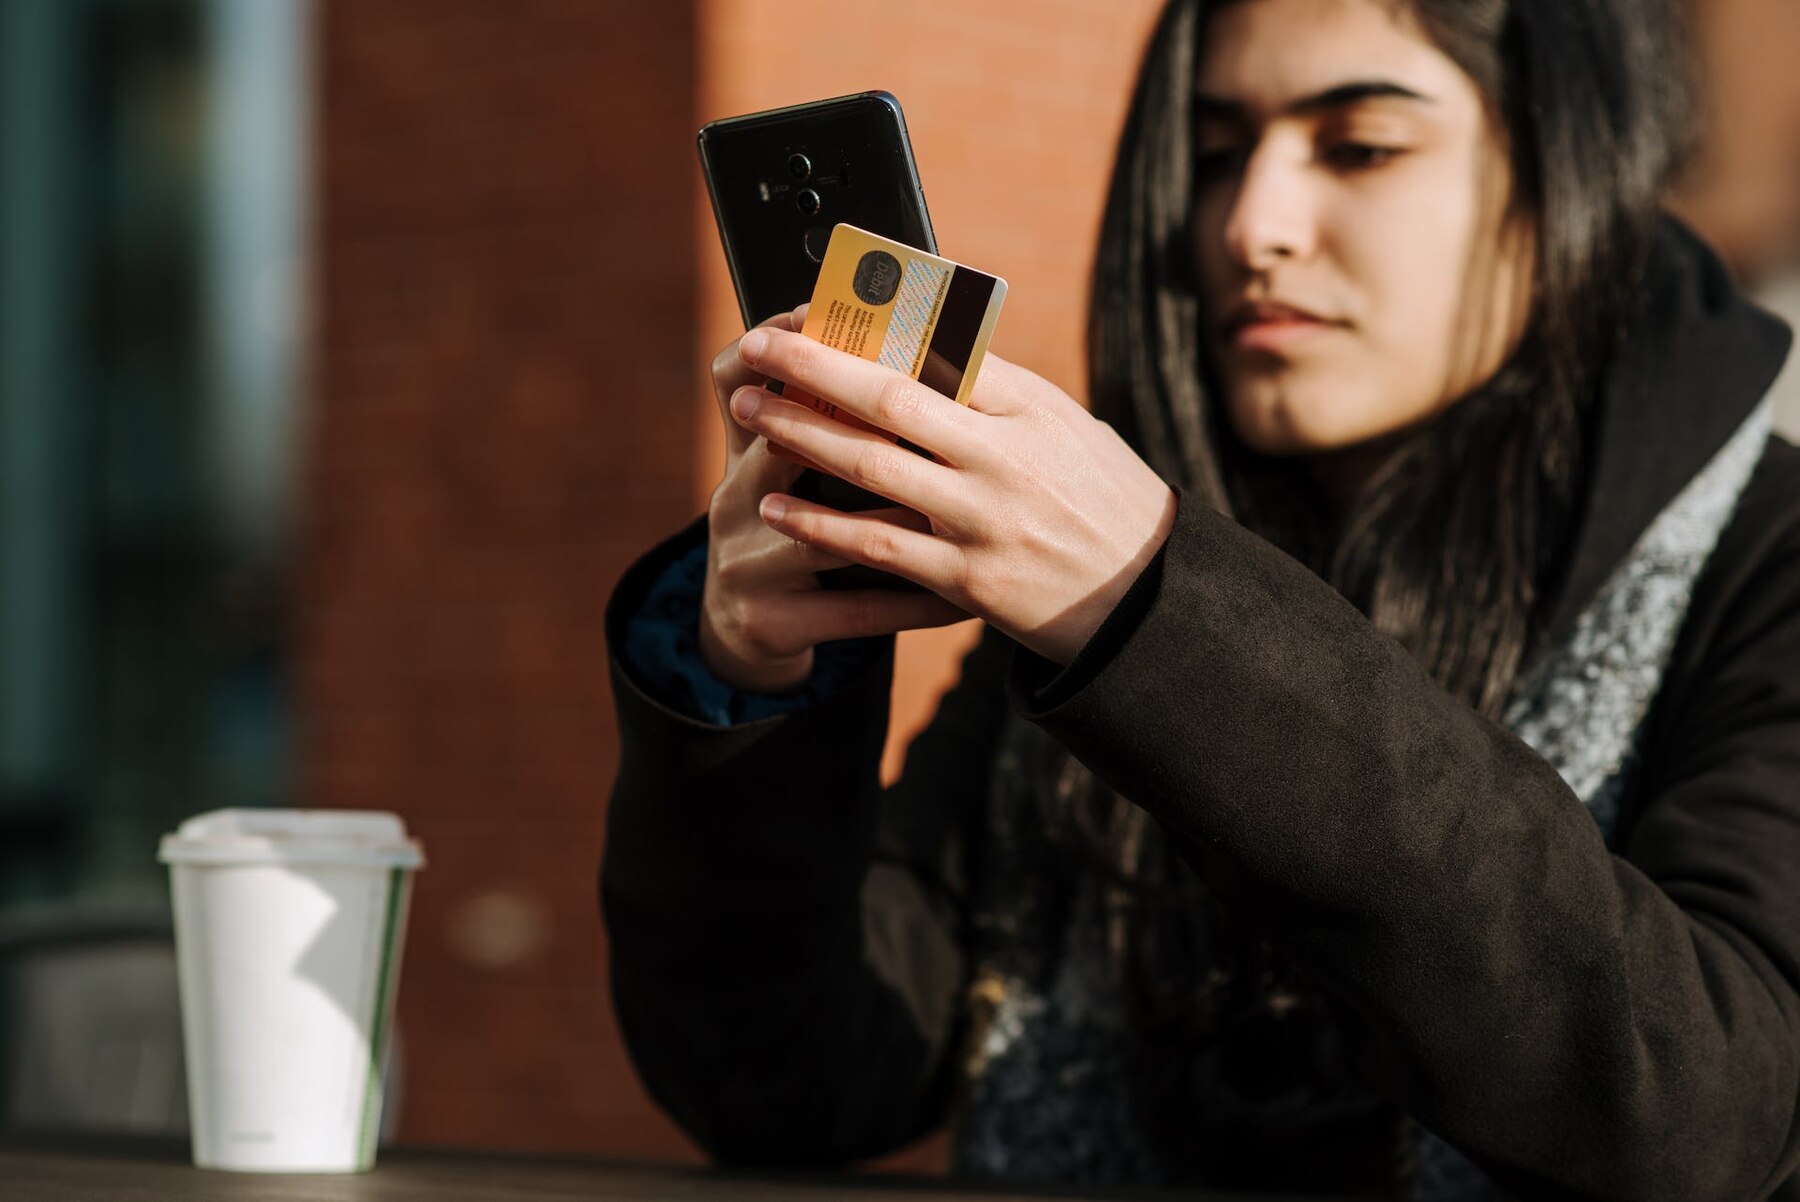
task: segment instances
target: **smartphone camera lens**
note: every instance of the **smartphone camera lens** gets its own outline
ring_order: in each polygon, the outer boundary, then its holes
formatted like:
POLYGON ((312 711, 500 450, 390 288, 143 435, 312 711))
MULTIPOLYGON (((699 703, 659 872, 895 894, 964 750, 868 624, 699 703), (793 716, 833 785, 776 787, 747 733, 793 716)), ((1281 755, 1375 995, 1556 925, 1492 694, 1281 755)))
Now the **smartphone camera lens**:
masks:
POLYGON ((796 202, 801 213, 807 216, 817 215, 821 206, 821 198, 817 192, 809 188, 801 190, 796 197, 796 202))
POLYGON ((795 153, 789 158, 788 163, 789 172, 796 181, 805 181, 811 176, 813 167, 809 158, 804 153, 795 153))

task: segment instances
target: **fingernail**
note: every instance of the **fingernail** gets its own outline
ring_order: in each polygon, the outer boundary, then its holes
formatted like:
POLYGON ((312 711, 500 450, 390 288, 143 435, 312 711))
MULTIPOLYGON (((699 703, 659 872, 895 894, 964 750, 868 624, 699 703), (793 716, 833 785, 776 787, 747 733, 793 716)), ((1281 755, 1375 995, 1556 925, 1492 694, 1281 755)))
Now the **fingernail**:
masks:
POLYGON ((747 420, 755 414, 760 404, 761 390, 755 387, 746 387, 737 391, 732 397, 731 408, 734 416, 740 420, 747 420))
POLYGON ((761 509, 764 519, 768 521, 778 521, 783 518, 787 510, 786 500, 774 495, 769 495, 764 498, 761 504, 761 509))
POLYGON ((766 349, 768 340, 766 333, 759 330, 746 333, 740 341, 740 357, 747 362, 751 362, 759 358, 766 349))

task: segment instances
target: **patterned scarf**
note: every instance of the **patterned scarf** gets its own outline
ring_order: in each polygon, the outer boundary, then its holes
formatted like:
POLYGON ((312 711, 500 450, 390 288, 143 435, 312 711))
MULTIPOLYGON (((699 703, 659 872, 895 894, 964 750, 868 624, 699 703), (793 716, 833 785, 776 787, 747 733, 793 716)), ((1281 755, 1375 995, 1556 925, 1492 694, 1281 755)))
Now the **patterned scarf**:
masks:
MULTIPOLYGON (((1423 1202, 1491 1202, 1504 1196, 1468 1159, 1366 1084, 1357 1029, 1293 962, 1217 902, 1135 807, 1117 807, 1103 786, 1057 751, 1039 728, 1011 716, 993 770, 985 840, 975 861, 975 972, 969 1000, 972 1028, 955 1131, 958 1168, 964 1174, 1008 1179, 1359 1192, 1423 1202), (1090 849, 1119 848, 1119 864, 1100 863, 1090 849), (1067 768, 1053 777, 1043 766, 1060 760, 1067 768)), ((1619 801, 1637 762, 1636 740, 1667 666, 1697 580, 1765 447, 1772 413, 1765 402, 1655 520, 1578 617, 1567 638, 1518 683, 1504 718, 1508 727, 1556 768, 1613 846, 1619 801)))

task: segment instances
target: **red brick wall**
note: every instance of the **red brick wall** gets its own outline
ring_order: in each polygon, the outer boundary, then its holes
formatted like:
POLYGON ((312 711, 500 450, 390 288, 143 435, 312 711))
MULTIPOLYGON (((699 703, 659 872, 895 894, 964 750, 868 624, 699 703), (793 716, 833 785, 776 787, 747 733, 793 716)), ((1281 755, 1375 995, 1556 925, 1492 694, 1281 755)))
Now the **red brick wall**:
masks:
POLYGON ((402 982, 400 1029, 407 1043, 403 1136, 431 1143, 675 1152, 683 1145, 637 1093, 604 997, 594 881, 604 800, 616 758, 600 615, 611 582, 654 532, 675 527, 690 512, 695 298, 691 176, 693 27, 688 6, 547 0, 335 0, 319 7, 317 333, 298 667, 303 785, 309 803, 396 809, 423 839, 430 865, 419 878, 402 982))
MULTIPOLYGON (((1076 389, 1085 272, 1111 145, 1152 0, 919 0, 882 11, 812 0, 713 0, 633 5, 617 0, 327 0, 318 7, 316 348, 309 420, 296 675, 305 804, 395 809, 424 840, 430 865, 419 878, 400 993, 405 1065, 402 1138, 417 1142, 650 1156, 693 1155, 638 1088, 611 1021, 593 882, 616 747, 599 619, 610 586, 632 557, 701 509, 721 470, 716 416, 701 369, 737 325, 694 164, 692 132, 704 118, 879 85, 903 98, 943 250, 1010 279, 997 349, 1076 389)), ((930 708, 973 629, 905 637, 888 771, 930 708)))

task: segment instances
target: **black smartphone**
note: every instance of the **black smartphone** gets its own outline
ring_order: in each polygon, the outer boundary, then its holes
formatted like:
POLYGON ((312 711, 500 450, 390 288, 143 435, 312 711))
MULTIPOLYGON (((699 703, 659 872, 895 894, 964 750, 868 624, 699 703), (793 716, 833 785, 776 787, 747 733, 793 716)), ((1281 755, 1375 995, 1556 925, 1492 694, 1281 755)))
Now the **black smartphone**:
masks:
MULTIPOLYGON (((698 131, 699 154, 723 248, 746 329, 810 300, 833 227, 843 221, 935 254, 937 248, 900 105, 887 91, 871 91, 713 121, 698 131)), ((791 490, 798 496, 848 512, 892 505, 891 501, 829 475, 808 470, 791 490)), ((858 565, 818 574, 823 587, 918 589, 912 581, 858 565)))

